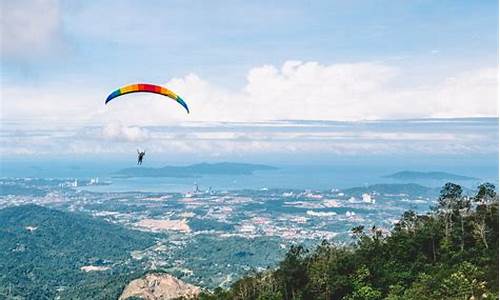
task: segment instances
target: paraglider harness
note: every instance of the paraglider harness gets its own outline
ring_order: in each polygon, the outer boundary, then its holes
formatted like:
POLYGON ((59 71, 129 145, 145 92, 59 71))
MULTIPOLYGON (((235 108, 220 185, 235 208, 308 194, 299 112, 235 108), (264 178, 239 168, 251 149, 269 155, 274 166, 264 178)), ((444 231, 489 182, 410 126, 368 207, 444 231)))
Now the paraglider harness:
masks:
POLYGON ((145 155, 145 151, 141 151, 137 150, 138 155, 138 159, 137 163, 138 165, 142 165, 142 162, 145 155))

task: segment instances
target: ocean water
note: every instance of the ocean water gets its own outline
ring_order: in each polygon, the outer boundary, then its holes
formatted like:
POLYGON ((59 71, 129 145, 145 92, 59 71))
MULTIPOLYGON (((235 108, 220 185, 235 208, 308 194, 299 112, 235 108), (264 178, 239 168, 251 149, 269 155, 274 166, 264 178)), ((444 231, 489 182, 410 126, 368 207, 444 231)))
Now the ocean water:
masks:
MULTIPOLYGON (((145 177, 127 178, 118 178, 112 173, 124 168, 135 167, 135 161, 129 160, 101 160, 97 159, 77 160, 21 160, 1 161, 0 177, 14 177, 85 179, 99 177, 100 182, 108 182, 110 185, 103 185, 80 187, 84 189, 97 192, 105 192, 109 191, 118 192, 134 191, 155 192, 184 192, 191 191, 196 184, 201 191, 211 188, 215 190, 229 190, 277 188, 288 189, 315 190, 323 190, 338 189, 382 183, 403 183, 407 182, 382 177, 402 170, 425 171, 441 171, 478 178, 476 180, 454 181, 468 188, 475 188, 479 183, 487 181, 494 183, 498 183, 498 157, 431 157, 409 157, 345 158, 326 161, 322 164, 298 164, 265 162, 278 168, 276 170, 266 171, 258 171, 250 175, 217 175, 183 178, 172 178, 168 177, 156 178, 145 177)), ((441 187, 446 181, 434 180, 413 180, 409 182, 431 187, 441 187)), ((144 167, 161 167, 170 163, 155 161, 146 161, 144 167)))

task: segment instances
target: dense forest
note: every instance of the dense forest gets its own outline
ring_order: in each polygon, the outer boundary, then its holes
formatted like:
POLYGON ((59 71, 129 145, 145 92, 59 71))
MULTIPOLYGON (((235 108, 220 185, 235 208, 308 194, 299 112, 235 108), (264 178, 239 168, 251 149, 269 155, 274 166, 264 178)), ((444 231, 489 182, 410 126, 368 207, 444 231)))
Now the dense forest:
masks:
POLYGON ((412 211, 405 212, 389 233, 377 227, 366 228, 359 226, 352 229, 352 245, 338 245, 325 242, 310 251, 299 245, 291 247, 285 257, 276 268, 251 274, 235 282, 229 290, 218 289, 200 295, 198 300, 227 299, 254 299, 258 300, 285 299, 343 299, 347 300, 376 299, 400 300, 407 299, 498 299, 498 197, 494 186, 488 183, 480 185, 474 196, 465 196, 461 186, 448 182, 441 190, 437 203, 428 214, 419 215, 412 211))
POLYGON ((144 271, 139 261, 130 260, 130 252, 137 249, 143 249, 155 244, 155 236, 149 233, 132 230, 94 218, 76 213, 69 213, 35 205, 23 205, 0 210, 0 299, 116 299, 129 281, 142 275, 144 271), (108 272, 84 272, 79 268, 86 265, 113 266, 108 272))

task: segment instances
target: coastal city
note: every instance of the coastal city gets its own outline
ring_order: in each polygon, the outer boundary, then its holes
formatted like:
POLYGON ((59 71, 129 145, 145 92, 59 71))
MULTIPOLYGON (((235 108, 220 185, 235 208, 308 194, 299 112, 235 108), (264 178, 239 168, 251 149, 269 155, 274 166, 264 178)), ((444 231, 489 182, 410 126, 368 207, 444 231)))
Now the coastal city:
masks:
MULTIPOLYGON (((68 179, 5 178, 0 180, 1 191, 0 208, 29 204, 34 204, 64 211, 79 213, 109 222, 122 225, 129 229, 155 234, 156 244, 146 249, 136 249, 130 253, 130 260, 140 260, 146 269, 167 271, 184 280, 208 287, 227 286, 236 278, 249 271, 264 269, 274 264, 292 244, 316 245, 324 240, 339 244, 352 244, 351 229, 357 226, 369 224, 385 234, 405 210, 426 211, 432 204, 432 191, 417 185, 378 185, 343 190, 333 189, 324 191, 280 189, 240 190, 232 191, 200 190, 197 185, 184 193, 120 192, 92 192, 85 189, 90 186, 107 183, 94 178, 76 180, 68 179), (212 265, 206 269, 207 256, 212 265)), ((105 271, 113 266, 104 264, 100 266, 87 265, 82 267, 86 272, 105 271)))

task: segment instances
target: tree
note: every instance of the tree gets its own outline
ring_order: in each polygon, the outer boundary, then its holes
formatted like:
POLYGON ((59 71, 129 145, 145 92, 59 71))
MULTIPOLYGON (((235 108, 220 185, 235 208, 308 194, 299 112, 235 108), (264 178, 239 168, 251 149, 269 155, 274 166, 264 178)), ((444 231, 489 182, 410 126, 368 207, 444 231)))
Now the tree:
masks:
POLYGON ((304 255, 308 252, 304 247, 300 245, 298 246, 292 245, 286 255, 284 260, 280 263, 279 268, 277 275, 281 282, 284 290, 284 299, 288 300, 291 299, 300 299, 300 293, 301 289, 305 286, 308 280, 306 267, 304 261, 304 255))
POLYGON ((447 182, 443 187, 440 192, 440 195, 438 199, 439 207, 439 208, 446 209, 452 208, 455 207, 454 202, 463 197, 462 196, 463 190, 461 186, 453 183, 447 182))
POLYGON ((490 212, 488 204, 498 199, 497 193, 496 193, 494 184, 488 183, 484 183, 478 186, 478 190, 476 194, 473 198, 474 202, 478 204, 477 209, 477 220, 474 224, 474 233, 477 238, 487 250, 489 247, 487 240, 487 236, 488 230, 486 220, 490 212))
POLYGON ((462 195, 463 191, 462 186, 452 183, 446 183, 440 192, 440 195, 438 199, 438 209, 444 217, 445 231, 445 245, 446 247, 453 243, 452 239, 452 235, 454 228, 454 223, 458 221, 460 224, 460 245, 462 252, 464 248, 464 236, 465 232, 464 227, 464 215, 470 210, 470 201, 462 195))
POLYGON ((478 190, 476 194, 473 198, 474 201, 480 204, 487 204, 492 202, 496 200, 498 196, 495 190, 495 186, 493 184, 489 183, 484 183, 478 186, 478 190))
POLYGON ((372 287, 369 281, 370 273, 369 269, 365 266, 361 266, 356 272, 353 277, 354 289, 353 293, 347 297, 347 300, 377 300, 382 298, 382 293, 378 290, 372 287))
POLYGON ((450 183, 446 183, 444 187, 441 189, 439 198, 438 199, 438 208, 439 212, 443 215, 444 219, 445 231, 446 242, 450 241, 451 230, 452 224, 452 212, 453 202, 462 196, 462 188, 456 184, 450 183))
POLYGON ((432 276, 425 273, 420 273, 415 281, 411 285, 404 293, 402 299, 409 300, 431 299, 435 299, 437 298, 434 292, 435 288, 433 282, 435 280, 432 276))
POLYGON ((486 287, 486 283, 480 279, 483 275, 478 267, 468 262, 464 262, 458 266, 457 270, 445 278, 443 278, 438 291, 440 298, 445 299, 477 299, 486 298, 488 294, 486 287))
POLYGON ((403 213, 403 215, 400 220, 397 224, 396 226, 396 230, 404 230, 409 233, 413 234, 417 228, 417 222, 418 220, 417 215, 414 211, 410 210, 403 213))
POLYGON ((309 258, 307 264, 308 265, 309 289, 317 298, 322 299, 330 299, 329 269, 332 264, 331 262, 332 258, 332 248, 330 244, 325 240, 315 249, 313 254, 309 258))
POLYGON ((354 227, 351 229, 352 237, 358 241, 360 241, 365 235, 364 230, 364 226, 360 225, 355 227, 354 227))

